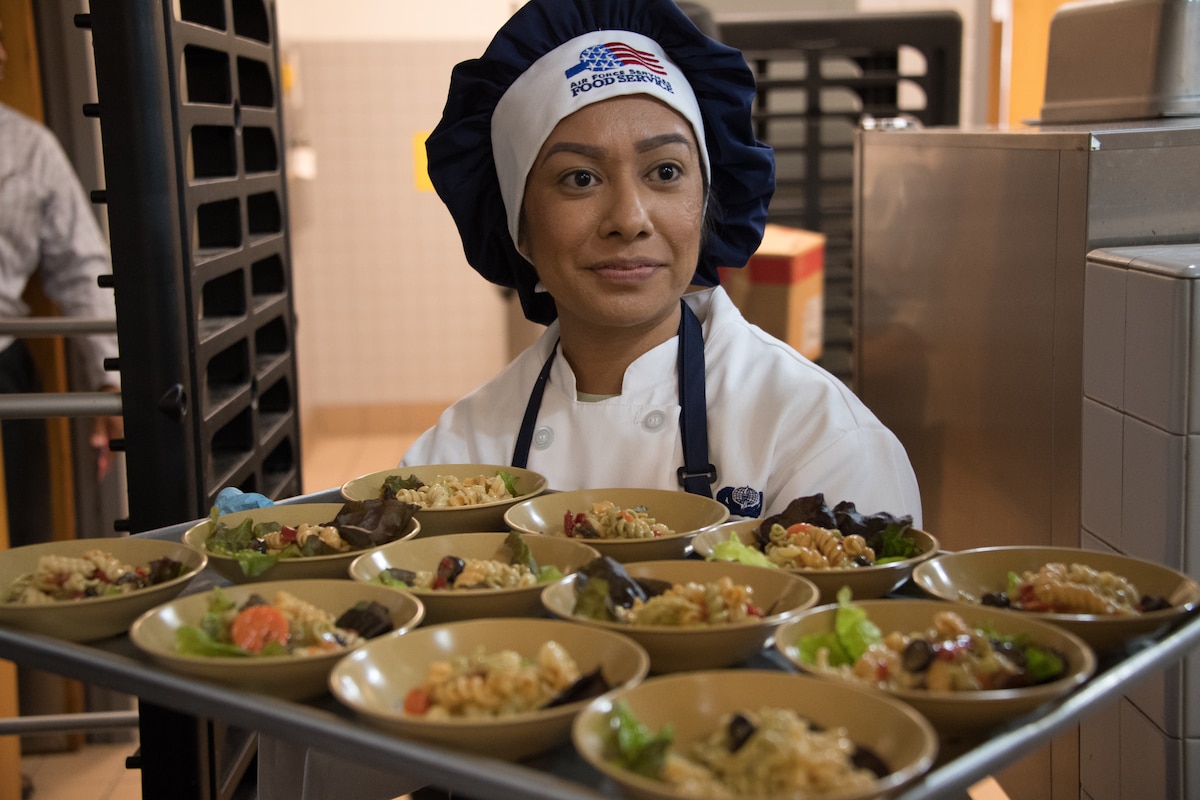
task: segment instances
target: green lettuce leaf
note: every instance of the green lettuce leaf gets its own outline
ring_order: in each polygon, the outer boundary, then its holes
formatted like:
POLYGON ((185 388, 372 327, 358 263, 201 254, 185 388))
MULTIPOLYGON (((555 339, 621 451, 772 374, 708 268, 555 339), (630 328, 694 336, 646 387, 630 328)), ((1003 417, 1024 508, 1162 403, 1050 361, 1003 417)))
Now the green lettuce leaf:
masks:
POLYGON ((762 551, 742 543, 735 532, 731 532, 727 541, 720 542, 714 546, 708 560, 717 560, 737 562, 754 566, 759 566, 779 569, 777 565, 770 561, 762 551))
POLYGON ((634 773, 655 779, 660 777, 667 754, 674 739, 673 725, 666 724, 656 734, 637 719, 623 701, 617 701, 608 715, 608 727, 605 748, 606 757, 634 773))
POLYGON ((871 645, 882 641, 882 634, 879 628, 869 620, 865 611, 851 605, 851 590, 844 585, 837 593, 838 609, 835 615, 833 632, 805 635, 796 642, 800 656, 805 663, 816 663, 820 649, 828 649, 830 666, 853 665, 871 645))

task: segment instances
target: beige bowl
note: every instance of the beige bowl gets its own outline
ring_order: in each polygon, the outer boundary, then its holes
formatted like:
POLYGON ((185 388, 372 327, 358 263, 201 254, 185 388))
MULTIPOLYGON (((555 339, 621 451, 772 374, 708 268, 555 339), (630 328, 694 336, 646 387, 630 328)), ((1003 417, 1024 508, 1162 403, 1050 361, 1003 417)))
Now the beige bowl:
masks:
MULTIPOLYGON (((624 796, 654 800, 681 800, 687 796, 666 783, 632 773, 604 757, 607 716, 617 701, 625 703, 636 718, 656 733, 666 724, 674 726, 675 736, 671 750, 681 754, 716 729, 724 715, 748 709, 787 708, 826 728, 845 727, 851 740, 877 754, 892 771, 869 788, 821 795, 822 800, 861 800, 891 795, 929 770, 938 751, 938 738, 928 722, 908 706, 879 694, 848 685, 831 685, 813 678, 776 671, 722 670, 697 672, 650 678, 632 689, 612 691, 593 701, 577 716, 571 734, 577 751, 588 763, 620 786, 624 796)), ((792 800, 809 795, 791 793, 771 798, 792 800)))
POLYGON ((30 545, 0 551, 0 592, 6 594, 10 586, 21 576, 36 571, 39 560, 45 556, 81 557, 88 550, 99 550, 109 553, 126 565, 141 567, 166 556, 183 564, 183 572, 173 580, 125 594, 60 602, 44 605, 22 605, 0 602, 0 624, 74 642, 90 642, 126 633, 131 623, 143 612, 179 594, 207 563, 205 555, 177 542, 133 536, 127 537, 77 539, 30 545))
MULTIPOLYGON (((1026 688, 979 691, 938 692, 918 689, 881 689, 872 683, 848 677, 839 672, 827 672, 801 660, 797 643, 804 635, 833 632, 837 605, 825 605, 811 610, 781 628, 776 634, 775 647, 789 661, 806 672, 837 682, 851 682, 892 696, 907 703, 920 712, 941 732, 961 732, 989 728, 1024 715, 1070 692, 1089 678, 1096 669, 1096 658, 1086 643, 1069 632, 1017 612, 979 606, 954 607, 970 627, 988 626, 1003 635, 1024 635, 1033 643, 1052 648, 1066 657, 1066 674, 1053 682, 1026 688)), ((896 631, 906 634, 931 627, 934 615, 951 609, 939 600, 862 600, 851 605, 866 610, 869 619, 884 635, 896 631)))
MULTIPOLYGON (((330 555, 281 559, 275 565, 259 575, 250 576, 244 573, 237 559, 227 555, 209 552, 205 544, 213 529, 213 523, 206 519, 183 533, 183 542, 207 555, 210 566, 224 578, 234 583, 246 583, 281 580, 299 580, 325 578, 346 578, 350 563, 369 550, 361 549, 330 555)), ((274 521, 283 525, 294 526, 304 523, 321 524, 330 522, 343 507, 343 503, 297 503, 277 505, 222 515, 220 519, 228 526, 235 527, 248 517, 256 524, 274 521)), ((420 522, 414 517, 403 535, 395 541, 411 539, 421 531, 420 522)))
POLYGON ((542 603, 555 616, 599 630, 618 632, 638 642, 650 655, 652 672, 660 673, 726 667, 741 663, 766 647, 775 630, 817 602, 817 588, 805 578, 784 572, 737 564, 682 559, 665 561, 635 562, 624 566, 633 578, 651 578, 677 583, 693 581, 703 583, 728 575, 736 584, 750 585, 755 603, 767 616, 748 622, 689 627, 634 625, 574 616, 576 594, 573 579, 568 578, 544 588, 542 603))
POLYGON ((398 468, 369 473, 346 482, 341 488, 342 495, 349 500, 379 499, 385 479, 395 475, 414 476, 427 483, 447 474, 462 479, 483 475, 494 475, 502 469, 516 476, 517 497, 486 504, 445 508, 430 508, 417 511, 417 517, 422 525, 421 536, 425 537, 453 533, 484 531, 507 531, 503 515, 514 504, 541 494, 547 489, 546 477, 530 470, 504 465, 470 464, 439 464, 398 468))
MULTIPOLYGON (((176 649, 176 632, 181 626, 198 624, 207 611, 210 593, 203 592, 182 597, 151 610, 136 620, 130 630, 130 638, 134 645, 162 666, 172 671, 245 690, 291 700, 311 699, 325 692, 330 671, 338 660, 348 654, 346 650, 311 656, 212 657, 179 653, 176 649)), ((360 601, 374 601, 388 607, 395 630, 372 641, 400 635, 420 624, 425 610, 418 598, 383 587, 336 579, 310 579, 305 580, 265 582, 225 587, 222 591, 239 606, 252 594, 260 594, 268 600, 278 591, 286 591, 338 617, 360 601)))
POLYGON ((1079 563, 1122 576, 1131 581, 1142 594, 1166 597, 1172 608, 1132 616, 1114 617, 1096 615, 1018 612, 1062 627, 1077 635, 1099 652, 1121 648, 1132 639, 1153 634, 1172 624, 1200 605, 1200 585, 1185 574, 1158 564, 1121 555, 1070 548, 1010 546, 982 548, 944 554, 914 569, 913 581, 922 589, 937 598, 974 606, 985 593, 1006 590, 1009 572, 1035 571, 1050 562, 1079 563))
MULTIPOLYGON (((837 591, 843 586, 849 586, 855 599, 869 599, 883 597, 907 581, 916 566, 936 555, 939 547, 937 539, 927 532, 917 529, 910 529, 910 534, 920 550, 919 555, 904 560, 882 565, 844 569, 790 569, 784 570, 808 578, 819 588, 821 604, 836 602, 837 591)), ((701 532, 692 543, 694 552, 708 560, 713 560, 713 547, 728 540, 732 533, 744 544, 753 545, 755 538, 754 532, 763 520, 754 519, 728 522, 701 532)))
POLYGON ((549 493, 514 505, 503 517, 512 530, 563 537, 563 520, 567 511, 580 512, 588 509, 594 503, 608 500, 623 508, 645 507, 651 517, 676 532, 672 535, 643 539, 587 539, 583 540, 602 554, 623 563, 684 557, 694 537, 702 530, 724 522, 729 517, 729 511, 724 505, 712 499, 681 491, 655 489, 609 488, 549 493))
MULTIPOLYGON (((452 555, 465 558, 495 559, 505 544, 508 533, 481 532, 443 535, 429 538, 418 538, 390 544, 364 554, 352 562, 349 569, 352 579, 371 582, 384 570, 394 567, 415 571, 424 570, 433 572, 443 557, 452 555)), ((520 588, 447 590, 407 589, 421 599, 426 609, 425 624, 432 624, 473 618, 535 616, 542 615, 541 593, 547 583, 520 588)), ((554 565, 566 576, 599 555, 595 550, 579 541, 524 534, 523 538, 539 566, 554 565)))
POLYGON ((599 668, 610 687, 628 689, 646 676, 650 660, 642 648, 625 637, 555 620, 516 618, 454 622, 420 629, 400 637, 376 641, 341 660, 330 675, 330 687, 336 698, 374 725, 407 737, 469 752, 511 760, 525 757, 562 745, 568 738, 572 719, 588 701, 579 701, 548 709, 499 717, 432 720, 403 713, 406 693, 422 684, 429 664, 474 654, 480 648, 487 654, 509 649, 534 660, 542 645, 552 639, 570 654, 584 675, 599 668))

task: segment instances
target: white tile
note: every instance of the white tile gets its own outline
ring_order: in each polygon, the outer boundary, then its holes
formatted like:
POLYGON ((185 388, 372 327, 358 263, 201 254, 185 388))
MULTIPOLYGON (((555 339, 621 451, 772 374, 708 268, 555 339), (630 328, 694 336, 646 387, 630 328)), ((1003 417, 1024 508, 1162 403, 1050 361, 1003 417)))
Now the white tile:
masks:
POLYGON ((1123 418, 1121 414, 1107 406, 1085 398, 1082 405, 1081 436, 1081 456, 1080 515, 1083 528, 1117 549, 1121 549, 1122 507, 1122 470, 1123 418))
POLYGON ((1185 458, 1187 465, 1184 517, 1185 544, 1183 567, 1184 571, 1193 578, 1200 579, 1200 435, 1189 435, 1186 439, 1185 458))
POLYGON ((1080 723, 1079 748, 1080 785, 1093 800, 1119 800, 1120 774, 1120 704, 1119 699, 1103 706, 1080 723))
POLYGON ((1187 388, 1190 381, 1186 368, 1190 350, 1191 327, 1189 323, 1191 296, 1194 282, 1132 270, 1128 274, 1126 292, 1124 408, 1131 414, 1173 433, 1182 434, 1187 431, 1186 408, 1187 388))
POLYGON ((1085 273, 1084 325, 1083 342, 1083 385, 1085 396, 1101 402, 1115 409, 1122 409, 1124 385, 1124 364, 1126 299, 1125 295, 1127 270, 1088 262, 1085 273))
POLYGON ((1162 798, 1181 797, 1183 776, 1183 753, 1182 740, 1169 737, 1159 730, 1129 702, 1122 699, 1120 717, 1121 748, 1120 752, 1121 768, 1120 782, 1121 798, 1162 798))
POLYGON ((1180 569, 1183 557, 1183 515, 1185 499, 1185 437, 1172 435, 1127 415, 1124 420, 1122 484, 1122 551, 1129 555, 1180 569))
POLYGON ((1184 684, 1183 677, 1184 671, 1180 664, 1175 664, 1165 670, 1155 672, 1136 685, 1126 696, 1129 701, 1145 714, 1148 720, 1169 737, 1182 738, 1184 730, 1184 715, 1183 698, 1184 684))

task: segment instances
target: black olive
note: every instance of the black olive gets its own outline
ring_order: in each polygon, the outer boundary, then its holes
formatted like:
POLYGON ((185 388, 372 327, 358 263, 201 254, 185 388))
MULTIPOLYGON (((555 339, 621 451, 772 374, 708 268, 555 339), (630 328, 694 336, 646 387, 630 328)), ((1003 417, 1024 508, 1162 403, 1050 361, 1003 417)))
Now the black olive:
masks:
POLYGON ((600 695, 612 688, 604 678, 599 667, 591 672, 583 675, 557 695, 546 707, 554 707, 589 699, 600 695))
POLYGON ((651 578, 636 578, 635 580, 645 593, 648 598, 660 595, 672 588, 674 584, 670 581, 651 578))
POLYGON ((1151 596, 1147 595, 1142 597, 1137 607, 1139 611, 1144 612, 1157 611, 1173 607, 1164 596, 1151 596))
POLYGON ((361 637, 369 639, 394 629, 390 613, 384 605, 375 601, 361 601, 337 618, 335 625, 340 628, 355 630, 361 637))
POLYGON ((141 588, 147 585, 147 581, 135 572, 123 572, 114 583, 116 585, 132 584, 136 588, 141 588))
POLYGON ((1005 608, 1011 606, 1011 600, 1005 592, 990 592, 983 595, 981 599, 981 604, 987 606, 1001 607, 1005 608))
POLYGON ((852 762, 857 768, 869 770, 875 774, 877 778, 882 778, 888 775, 890 771, 887 765, 880 756, 870 749, 861 746, 857 746, 851 758, 852 762))
POLYGON ((411 586, 416 579, 416 573, 410 570, 394 567, 388 567, 382 571, 390 578, 394 580, 405 584, 411 586))
POLYGON ((925 639, 916 639, 909 643, 905 648, 902 654, 902 666, 908 671, 914 673, 922 672, 929 668, 935 657, 933 646, 925 639))
POLYGON ((261 605, 269 605, 266 599, 261 594, 253 593, 247 597, 247 598, 239 610, 261 605))
POLYGON ((735 713, 728 724, 727 733, 730 752, 737 752, 753 735, 757 729, 754 723, 741 713, 735 713))

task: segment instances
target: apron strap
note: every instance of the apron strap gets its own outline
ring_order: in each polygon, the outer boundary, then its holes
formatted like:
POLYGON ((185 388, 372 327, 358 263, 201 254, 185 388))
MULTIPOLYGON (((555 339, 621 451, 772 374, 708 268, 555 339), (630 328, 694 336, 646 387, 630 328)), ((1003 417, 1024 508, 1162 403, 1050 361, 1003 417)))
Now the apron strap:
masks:
POLYGON ((556 341, 536 380, 527 404, 515 446, 512 461, 512 466, 523 469, 527 468, 529 454, 538 414, 558 347, 560 341, 556 341))
POLYGON ((678 368, 680 411, 680 427, 685 464, 677 470, 678 483, 687 492, 712 498, 711 484, 717 480, 716 468, 709 460, 705 375, 704 342, 701 324, 689 306, 681 300, 678 368))
MULTIPOLYGON (((709 462, 703 332, 699 320, 687 304, 681 300, 678 363, 681 438, 685 464, 677 469, 677 478, 680 485, 687 492, 712 498, 711 484, 717 479, 715 466, 709 462)), ((514 449, 512 466, 526 469, 538 415, 559 343, 556 341, 536 380, 526 407, 514 449)))

